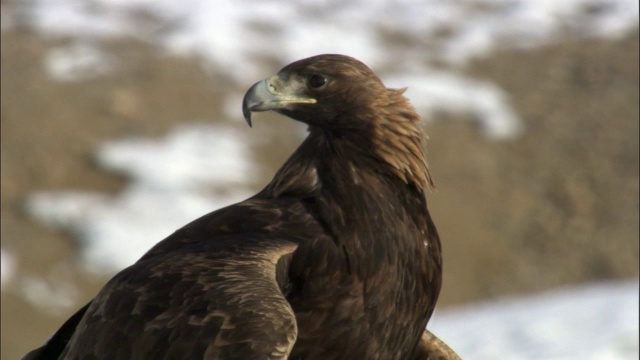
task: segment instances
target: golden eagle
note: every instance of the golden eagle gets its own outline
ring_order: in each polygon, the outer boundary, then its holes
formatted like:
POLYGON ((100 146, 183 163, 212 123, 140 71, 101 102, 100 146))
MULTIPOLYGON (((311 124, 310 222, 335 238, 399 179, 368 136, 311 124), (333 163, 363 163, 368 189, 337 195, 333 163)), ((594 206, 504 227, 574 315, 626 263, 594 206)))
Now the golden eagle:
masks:
POLYGON ((441 247, 436 229, 429 214, 425 196, 432 183, 423 148, 425 137, 415 111, 401 90, 388 89, 364 63, 343 55, 320 55, 292 63, 276 74, 251 86, 243 100, 243 114, 250 125, 252 112, 272 110, 309 125, 309 135, 264 189, 251 198, 205 215, 180 229, 150 249, 141 259, 112 278, 92 301, 70 318, 44 346, 29 353, 27 359, 420 359, 456 356, 425 328, 433 312, 441 286, 441 247))

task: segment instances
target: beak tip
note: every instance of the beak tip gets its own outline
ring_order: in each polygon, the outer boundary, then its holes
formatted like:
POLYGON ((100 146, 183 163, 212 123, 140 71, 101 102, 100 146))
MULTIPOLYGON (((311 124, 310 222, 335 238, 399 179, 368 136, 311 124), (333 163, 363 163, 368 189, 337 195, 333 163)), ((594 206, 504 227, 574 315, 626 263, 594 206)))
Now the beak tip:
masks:
POLYGON ((250 127, 252 127, 251 113, 251 109, 249 103, 249 98, 251 94, 251 88, 245 95, 245 96, 243 100, 242 109, 243 116, 245 120, 250 127))
POLYGON ((245 120, 249 126, 250 127, 252 127, 251 113, 250 109, 244 106, 243 107, 243 115, 245 120))

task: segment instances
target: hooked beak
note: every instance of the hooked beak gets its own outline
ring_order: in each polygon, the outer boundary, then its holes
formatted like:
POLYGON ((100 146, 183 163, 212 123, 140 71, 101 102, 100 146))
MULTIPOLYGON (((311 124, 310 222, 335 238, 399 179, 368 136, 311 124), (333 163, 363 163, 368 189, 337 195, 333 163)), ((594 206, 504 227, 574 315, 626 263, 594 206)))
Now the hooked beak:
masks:
POLYGON ((283 81, 279 74, 258 82, 251 87, 244 96, 242 108, 243 115, 249 126, 252 126, 251 117, 251 112, 257 112, 284 109, 289 107, 293 104, 313 104, 317 102, 316 99, 302 95, 304 92, 305 86, 303 82, 297 81, 292 77, 288 77, 288 81, 283 81))

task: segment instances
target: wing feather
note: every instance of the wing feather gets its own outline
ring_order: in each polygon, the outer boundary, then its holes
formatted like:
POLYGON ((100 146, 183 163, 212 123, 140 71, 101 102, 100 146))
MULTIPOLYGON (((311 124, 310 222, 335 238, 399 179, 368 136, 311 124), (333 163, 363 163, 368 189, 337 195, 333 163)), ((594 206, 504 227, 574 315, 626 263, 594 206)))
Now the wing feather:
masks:
POLYGON ((322 236, 324 231, 302 201, 294 199, 258 199, 254 198, 210 213, 181 228, 148 251, 140 260, 111 279, 92 301, 68 320, 46 345, 29 353, 24 359, 139 359, 143 358, 166 359, 200 358, 205 359, 285 359, 297 338, 297 326, 294 313, 282 292, 290 289, 288 269, 293 252, 299 244, 322 236))
POLYGON ((79 324, 62 357, 70 359, 90 358, 131 359, 143 358, 172 359, 196 358, 205 359, 286 359, 296 339, 297 329, 293 311, 285 299, 276 280, 276 269, 279 259, 295 250, 297 243, 272 239, 260 234, 245 234, 220 238, 210 242, 200 242, 178 250, 147 258, 124 270, 111 280, 92 302, 79 324))

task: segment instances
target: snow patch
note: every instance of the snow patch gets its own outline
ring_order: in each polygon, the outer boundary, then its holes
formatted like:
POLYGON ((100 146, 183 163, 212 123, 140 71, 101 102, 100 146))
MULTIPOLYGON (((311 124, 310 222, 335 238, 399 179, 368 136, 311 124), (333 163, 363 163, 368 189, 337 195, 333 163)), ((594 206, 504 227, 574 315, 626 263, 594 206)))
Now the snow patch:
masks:
POLYGON ((400 76, 392 78, 386 82, 390 87, 408 87, 406 95, 425 119, 429 120, 439 113, 466 114, 474 114, 484 134, 491 140, 514 138, 520 135, 524 129, 515 111, 510 107, 507 94, 494 84, 487 82, 457 76, 450 73, 442 72, 423 73, 417 72, 410 76, 400 76))
POLYGON ((524 297, 505 298, 438 311, 434 315, 428 326, 431 331, 445 341, 464 359, 510 359, 514 360, 535 359, 563 360, 582 359, 591 360, 614 359, 637 359, 639 351, 639 314, 638 279, 561 289, 524 297))
POLYGON ((44 66, 50 76, 57 81, 68 82, 87 80, 103 75, 108 74, 114 67, 114 60, 107 54, 99 49, 96 44, 85 42, 74 42, 67 45, 57 47, 48 52, 44 60, 44 66))
POLYGON ((64 281, 56 278, 46 279, 38 277, 26 276, 20 279, 18 292, 31 305, 49 313, 60 316, 64 315, 77 306, 79 299, 79 291, 75 285, 69 281, 64 281))
POLYGON ((16 267, 16 261, 14 256, 10 252, 3 248, 0 248, 0 287, 3 291, 6 286, 13 281, 15 277, 16 267))
POLYGON ((179 127, 160 140, 138 139, 126 139, 107 143, 99 149, 97 157, 99 165, 109 170, 121 173, 131 178, 131 182, 123 192, 113 197, 105 194, 75 191, 51 193, 42 192, 31 195, 26 204, 27 212, 45 224, 64 229, 74 234, 82 243, 82 262, 88 271, 95 273, 112 273, 132 264, 156 243, 187 223, 211 211, 252 196, 250 179, 255 178, 259 169, 235 129, 222 126, 203 126, 179 127))

